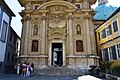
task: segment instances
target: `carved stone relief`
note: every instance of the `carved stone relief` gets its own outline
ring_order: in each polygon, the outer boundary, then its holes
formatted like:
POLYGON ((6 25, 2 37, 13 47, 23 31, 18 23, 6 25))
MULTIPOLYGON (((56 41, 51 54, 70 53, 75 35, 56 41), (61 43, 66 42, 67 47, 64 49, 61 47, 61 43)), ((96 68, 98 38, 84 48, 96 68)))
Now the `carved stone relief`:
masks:
POLYGON ((64 14, 50 14, 48 20, 48 26, 51 28, 62 28, 66 27, 66 22, 67 24, 66 19, 64 14))

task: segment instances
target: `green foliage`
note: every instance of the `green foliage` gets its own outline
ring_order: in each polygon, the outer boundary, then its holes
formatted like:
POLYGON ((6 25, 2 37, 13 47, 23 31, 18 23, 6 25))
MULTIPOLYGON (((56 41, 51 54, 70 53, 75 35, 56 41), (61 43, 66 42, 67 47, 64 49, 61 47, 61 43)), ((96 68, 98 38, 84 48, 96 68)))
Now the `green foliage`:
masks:
POLYGON ((118 76, 120 77, 120 66, 117 66, 112 69, 113 75, 118 76))
POLYGON ((120 60, 113 60, 115 61, 104 62, 106 61, 101 61, 100 64, 100 68, 101 72, 108 73, 113 75, 118 76, 120 77, 120 60))
POLYGON ((100 64, 100 71, 106 73, 106 70, 110 69, 110 67, 112 63, 110 62, 101 61, 100 64))

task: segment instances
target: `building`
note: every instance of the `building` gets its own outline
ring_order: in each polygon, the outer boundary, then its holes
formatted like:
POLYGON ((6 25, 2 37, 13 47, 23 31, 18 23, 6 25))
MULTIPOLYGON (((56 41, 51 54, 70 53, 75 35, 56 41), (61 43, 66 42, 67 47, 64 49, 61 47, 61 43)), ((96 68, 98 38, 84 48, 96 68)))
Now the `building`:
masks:
POLYGON ((51 66, 55 65, 64 66, 79 67, 83 69, 89 66, 90 65, 97 65, 97 61, 96 50, 94 32, 94 26, 92 21, 94 13, 93 9, 89 7, 97 1, 95 0, 46 0, 19 0, 19 2, 25 9, 20 13, 23 19, 22 20, 23 27, 22 29, 21 46, 21 50, 20 54, 19 59, 22 63, 25 62, 34 63, 36 67, 40 67, 45 65, 47 66, 51 66))
POLYGON ((8 36, 7 41, 6 48, 4 62, 4 72, 6 73, 8 73, 11 72, 9 73, 14 72, 14 68, 16 64, 17 60, 17 57, 19 52, 20 38, 17 34, 13 29, 11 26, 8 32, 8 34, 7 38, 8 36))
POLYGON ((95 9, 96 13, 94 17, 92 18, 94 18, 94 22, 95 28, 97 27, 109 18, 113 12, 117 9, 117 7, 111 6, 108 1, 109 0, 98 0, 98 5, 95 9))
POLYGON ((6 51, 7 42, 8 36, 8 32, 10 28, 10 24, 11 22, 12 16, 16 16, 15 15, 4 1, 5 0, 0 0, 0 72, 4 72, 4 62, 6 51))
POLYGON ((106 21, 97 28, 95 29, 97 44, 97 48, 99 56, 101 56, 101 60, 105 61, 109 61, 113 60, 120 59, 120 8, 118 8, 106 21))

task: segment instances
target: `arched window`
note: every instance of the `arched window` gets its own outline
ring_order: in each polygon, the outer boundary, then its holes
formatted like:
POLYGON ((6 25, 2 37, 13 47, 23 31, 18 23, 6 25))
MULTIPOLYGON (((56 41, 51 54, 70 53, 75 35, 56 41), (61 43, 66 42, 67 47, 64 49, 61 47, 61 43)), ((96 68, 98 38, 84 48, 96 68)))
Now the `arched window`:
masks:
POLYGON ((77 24, 76 29, 76 33, 79 35, 81 35, 81 28, 80 24, 77 24))
POLYGON ((83 52, 83 41, 81 40, 77 40, 76 43, 76 51, 79 52, 83 52))
POLYGON ((38 35, 38 25, 35 25, 33 31, 33 35, 38 35))
POLYGON ((38 52, 38 47, 39 41, 35 40, 32 41, 32 46, 31 51, 34 52, 38 52))

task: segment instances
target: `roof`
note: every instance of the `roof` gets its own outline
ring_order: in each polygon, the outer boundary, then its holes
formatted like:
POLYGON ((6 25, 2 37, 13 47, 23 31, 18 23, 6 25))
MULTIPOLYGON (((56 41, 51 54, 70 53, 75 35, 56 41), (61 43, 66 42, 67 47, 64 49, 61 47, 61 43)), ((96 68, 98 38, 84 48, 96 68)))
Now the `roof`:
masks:
POLYGON ((15 16, 15 15, 9 7, 5 2, 4 0, 0 0, 0 7, 1 5, 2 9, 5 9, 6 13, 11 16, 15 16))
POLYGON ((95 8, 96 14, 93 18, 95 19, 93 20, 107 20, 110 16, 117 8, 118 7, 114 7, 110 5, 106 4, 101 4, 99 5, 95 8))
POLYGON ((112 12, 114 13, 110 15, 112 16, 108 16, 110 17, 103 23, 94 30, 96 30, 102 25, 110 19, 119 12, 120 12, 120 6, 116 11, 112 12))

